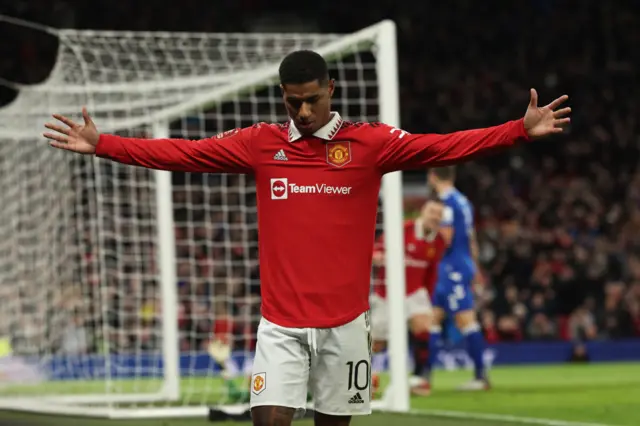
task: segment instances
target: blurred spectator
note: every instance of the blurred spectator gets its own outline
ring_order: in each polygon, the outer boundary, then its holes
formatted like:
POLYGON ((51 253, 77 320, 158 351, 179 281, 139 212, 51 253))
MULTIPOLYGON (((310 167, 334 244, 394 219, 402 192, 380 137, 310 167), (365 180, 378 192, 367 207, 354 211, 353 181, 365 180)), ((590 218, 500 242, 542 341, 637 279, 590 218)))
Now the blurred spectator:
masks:
POLYGON ((579 343, 573 346, 571 356, 569 361, 575 363, 581 363, 588 362, 590 359, 587 350, 586 345, 579 343))
POLYGON ((577 341, 593 340, 597 335, 597 330, 594 315, 585 308, 578 308, 571 314, 569 321, 569 336, 572 341, 577 341))
POLYGON ((67 325, 64 330, 62 337, 61 352, 67 355, 79 355, 88 353, 89 347, 89 337, 86 329, 84 325, 84 317, 77 315, 67 325))
POLYGON ((532 340, 554 340, 557 336, 557 331, 554 323, 546 314, 539 312, 534 315, 529 323, 527 331, 527 337, 532 340))

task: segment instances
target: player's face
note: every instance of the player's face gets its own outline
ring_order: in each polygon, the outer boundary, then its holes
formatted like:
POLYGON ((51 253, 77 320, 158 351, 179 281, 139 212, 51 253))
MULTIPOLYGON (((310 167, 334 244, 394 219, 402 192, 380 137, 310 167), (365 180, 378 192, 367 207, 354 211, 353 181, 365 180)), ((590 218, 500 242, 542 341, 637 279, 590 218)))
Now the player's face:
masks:
POLYGON ((334 90, 334 81, 330 80, 324 87, 316 80, 311 82, 302 84, 289 84, 281 86, 284 101, 288 114, 294 122, 296 127, 302 134, 307 135, 312 134, 326 124, 330 120, 331 105, 331 100, 334 90))
POLYGON ((425 228, 433 231, 437 231, 440 227, 442 221, 444 208, 443 204, 435 201, 429 201, 424 207, 422 211, 422 218, 425 228))
POLYGON ((429 186, 434 187, 437 185, 438 179, 434 172, 430 171, 427 176, 427 182, 429 186))

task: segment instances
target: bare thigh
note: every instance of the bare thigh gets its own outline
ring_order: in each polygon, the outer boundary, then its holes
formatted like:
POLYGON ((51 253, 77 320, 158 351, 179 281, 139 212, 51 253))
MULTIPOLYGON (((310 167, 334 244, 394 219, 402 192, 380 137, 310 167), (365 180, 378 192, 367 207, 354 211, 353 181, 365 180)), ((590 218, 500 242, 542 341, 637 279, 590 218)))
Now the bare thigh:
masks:
POLYGON ((252 421, 253 426, 291 426, 296 410, 295 408, 275 406, 258 406, 251 409, 252 421))
POLYGON ((445 313, 443 309, 439 307, 434 307, 433 310, 431 319, 431 324, 436 326, 440 326, 443 322, 445 318, 445 313))
POLYGON ((329 415, 317 412, 315 412, 314 418, 314 422, 315 426, 349 426, 351 420, 351 416, 339 416, 329 415))
POLYGON ((463 330, 467 327, 477 322, 477 316, 475 310, 467 310, 458 312, 455 316, 455 320, 456 326, 459 330, 463 330))

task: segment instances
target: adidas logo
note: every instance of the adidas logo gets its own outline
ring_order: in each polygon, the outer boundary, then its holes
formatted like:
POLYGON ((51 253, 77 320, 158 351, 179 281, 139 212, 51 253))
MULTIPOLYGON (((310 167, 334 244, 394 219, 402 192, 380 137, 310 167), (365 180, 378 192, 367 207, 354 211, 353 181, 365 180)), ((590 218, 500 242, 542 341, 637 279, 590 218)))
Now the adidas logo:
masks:
POLYGON ((273 158, 274 160, 283 161, 288 161, 288 159, 283 149, 280 149, 274 156, 273 158))
POLYGON ((351 404, 362 404, 365 402, 361 396, 360 393, 356 393, 353 397, 348 400, 348 403, 351 404))

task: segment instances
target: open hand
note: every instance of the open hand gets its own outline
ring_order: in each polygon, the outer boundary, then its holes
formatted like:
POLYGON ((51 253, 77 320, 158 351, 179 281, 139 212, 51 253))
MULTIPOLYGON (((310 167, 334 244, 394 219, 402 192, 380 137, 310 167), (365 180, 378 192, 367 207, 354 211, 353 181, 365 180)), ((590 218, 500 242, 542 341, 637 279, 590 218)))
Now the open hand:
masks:
POLYGON ((67 150, 82 154, 94 154, 99 140, 99 134, 96 127, 85 108, 83 108, 82 113, 85 124, 80 124, 75 122, 69 118, 58 114, 53 115, 54 118, 67 126, 63 126, 57 123, 46 123, 44 126, 54 132, 46 132, 42 135, 50 140, 50 146, 57 148, 67 150))
POLYGON ((570 107, 558 109, 558 107, 568 100, 568 96, 564 95, 556 99, 544 107, 538 107, 538 95, 535 89, 530 89, 530 102, 524 117, 524 126, 527 133, 530 138, 539 138, 562 132, 564 126, 570 122, 569 115, 571 111, 570 107))

